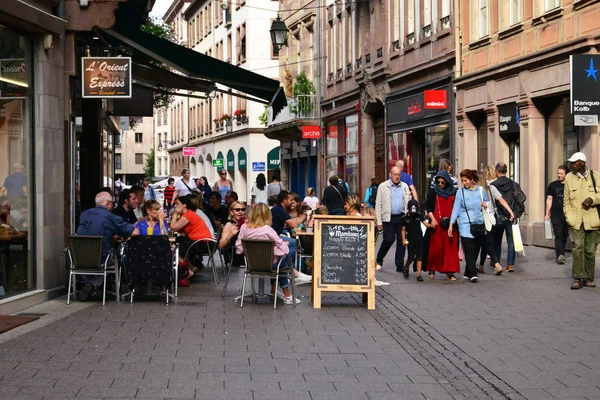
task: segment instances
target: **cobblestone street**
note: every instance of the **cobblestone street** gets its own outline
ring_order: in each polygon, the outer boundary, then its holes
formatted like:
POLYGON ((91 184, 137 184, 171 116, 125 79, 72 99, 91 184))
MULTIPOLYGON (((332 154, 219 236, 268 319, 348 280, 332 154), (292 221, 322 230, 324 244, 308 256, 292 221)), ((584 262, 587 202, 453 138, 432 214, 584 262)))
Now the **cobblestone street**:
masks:
MULTIPOLYGON (((4 399, 125 398, 148 399, 344 399, 600 399, 600 350, 599 325, 600 289, 570 290, 570 258, 565 266, 555 264, 552 250, 526 247, 527 257, 518 257, 515 273, 494 277, 489 266, 478 284, 444 281, 441 276, 418 284, 413 273, 408 281, 393 270, 391 250, 382 271, 377 273, 378 279, 391 281, 393 285, 377 289, 376 311, 368 312, 357 294, 333 294, 324 296, 322 310, 314 310, 308 300, 309 286, 302 286, 302 303, 295 308, 280 304, 274 311, 271 303, 245 303, 243 310, 232 299, 241 283, 239 274, 224 300, 206 270, 202 281, 181 290, 179 299, 166 307, 162 301, 152 299, 116 304, 111 298, 105 307, 96 302, 55 322, 44 323, 52 314, 0 336, 0 397, 4 399)), ((82 307, 76 302, 67 307, 64 299, 57 301, 60 309, 82 307)))

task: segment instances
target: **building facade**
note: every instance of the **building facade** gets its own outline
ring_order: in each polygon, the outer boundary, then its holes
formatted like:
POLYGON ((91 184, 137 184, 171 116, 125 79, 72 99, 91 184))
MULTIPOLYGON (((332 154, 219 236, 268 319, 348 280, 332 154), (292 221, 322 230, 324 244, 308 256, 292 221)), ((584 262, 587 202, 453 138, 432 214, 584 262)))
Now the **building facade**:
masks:
MULTIPOLYGON (((170 105, 168 111, 168 124, 169 130, 168 138, 163 138, 163 149, 167 154, 163 156, 163 161, 168 162, 168 168, 169 173, 176 176, 180 176, 182 169, 190 167, 190 158, 183 155, 183 147, 187 146, 189 138, 189 112, 188 112, 190 101, 188 97, 184 96, 174 96, 173 101, 170 105)), ((184 14, 192 2, 188 0, 174 0, 163 17, 164 22, 170 25, 174 30, 176 43, 187 48, 190 44, 188 41, 188 25, 185 20, 184 14)), ((155 147, 155 153, 159 152, 155 147)))
POLYGON ((166 176, 170 176, 170 168, 169 153, 167 149, 169 145, 169 141, 170 127, 169 123, 170 119, 170 108, 154 109, 154 133, 155 153, 154 151, 155 159, 155 170, 154 175, 158 177, 166 176))
POLYGON ((520 221, 524 243, 553 245, 544 239, 545 189, 550 182, 556 179, 556 169, 576 151, 583 151, 587 155, 591 169, 599 168, 600 142, 597 126, 576 126, 570 110, 570 74, 569 56, 573 54, 597 54, 600 43, 597 39, 600 27, 597 22, 600 15, 600 4, 594 1, 573 1, 563 0, 541 1, 502 1, 483 4, 471 0, 463 2, 465 8, 461 16, 463 32, 461 75, 456 81, 457 163, 461 168, 478 168, 502 161, 508 164, 510 177, 519 182, 527 195, 527 209, 520 221))
MULTIPOLYGON (((273 149, 278 148, 279 143, 264 136, 259 118, 265 110, 263 104, 253 101, 243 94, 229 90, 217 83, 214 91, 205 98, 191 97, 185 111, 188 122, 188 136, 187 146, 196 147, 196 157, 189 157, 190 168, 193 176, 205 176, 212 186, 218 178, 218 168, 213 166, 213 160, 221 159, 235 190, 241 201, 250 202, 252 187, 259 172, 268 175, 268 156, 273 149)), ((275 18, 278 4, 269 0, 254 1, 250 8, 245 2, 220 4, 204 0, 196 0, 186 9, 184 16, 187 26, 187 42, 189 48, 217 59, 266 76, 277 76, 278 60, 271 47, 268 26, 271 20, 275 18)))
POLYGON ((0 3, 0 40, 3 44, 0 49, 0 187, 0 314, 8 314, 45 300, 64 282, 64 270, 62 260, 65 233, 63 204, 65 200, 65 155, 64 151, 65 127, 64 38, 66 26, 63 13, 56 11, 56 1, 20 1, 8 0, 0 3))
POLYGON ((154 118, 150 117, 143 117, 134 125, 132 129, 127 129, 121 130, 121 135, 117 137, 114 152, 114 180, 120 179, 125 185, 138 185, 144 176, 144 169, 146 165, 147 159, 155 145, 154 138, 154 118))

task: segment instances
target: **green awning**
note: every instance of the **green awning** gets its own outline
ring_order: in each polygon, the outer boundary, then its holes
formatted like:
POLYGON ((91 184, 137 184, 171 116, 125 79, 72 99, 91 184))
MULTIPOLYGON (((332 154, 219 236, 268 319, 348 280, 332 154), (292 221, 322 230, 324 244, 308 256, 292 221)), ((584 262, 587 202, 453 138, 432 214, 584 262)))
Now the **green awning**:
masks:
POLYGON ((107 30, 95 27, 95 32, 100 32, 107 35, 102 35, 109 44, 116 45, 116 41, 126 45, 190 77, 205 79, 215 82, 257 98, 259 102, 273 106, 274 117, 288 104, 279 82, 248 70, 211 57, 142 31, 134 25, 123 22, 107 30))
POLYGON ((279 170, 280 168, 280 147, 276 147, 269 151, 267 155, 268 170, 279 170))
POLYGON ((227 154, 227 162, 226 167, 227 171, 234 171, 235 169, 235 158, 234 154, 232 150, 229 150, 227 154))
POLYGON ((247 170, 247 154, 244 148, 242 146, 238 152, 238 169, 241 170, 247 170))

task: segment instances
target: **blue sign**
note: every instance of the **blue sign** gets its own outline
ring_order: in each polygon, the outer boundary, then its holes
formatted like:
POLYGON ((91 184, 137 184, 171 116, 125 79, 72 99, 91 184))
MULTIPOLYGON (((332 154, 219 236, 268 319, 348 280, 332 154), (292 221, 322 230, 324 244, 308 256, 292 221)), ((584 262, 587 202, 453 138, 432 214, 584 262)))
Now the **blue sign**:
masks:
POLYGON ((266 163, 264 162, 252 162, 252 171, 255 172, 265 172, 266 170, 266 163))

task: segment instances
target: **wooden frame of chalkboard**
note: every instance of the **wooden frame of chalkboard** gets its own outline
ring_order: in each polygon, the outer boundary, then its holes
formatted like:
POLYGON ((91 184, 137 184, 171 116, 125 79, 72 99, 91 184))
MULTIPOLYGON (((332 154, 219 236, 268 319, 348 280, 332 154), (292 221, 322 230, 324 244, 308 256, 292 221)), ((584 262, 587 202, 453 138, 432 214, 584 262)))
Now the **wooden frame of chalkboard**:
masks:
POLYGON ((314 225, 314 242, 312 298, 314 308, 321 308, 322 292, 363 292, 367 297, 367 309, 375 310, 375 219, 368 216, 342 216, 316 215, 314 225))

